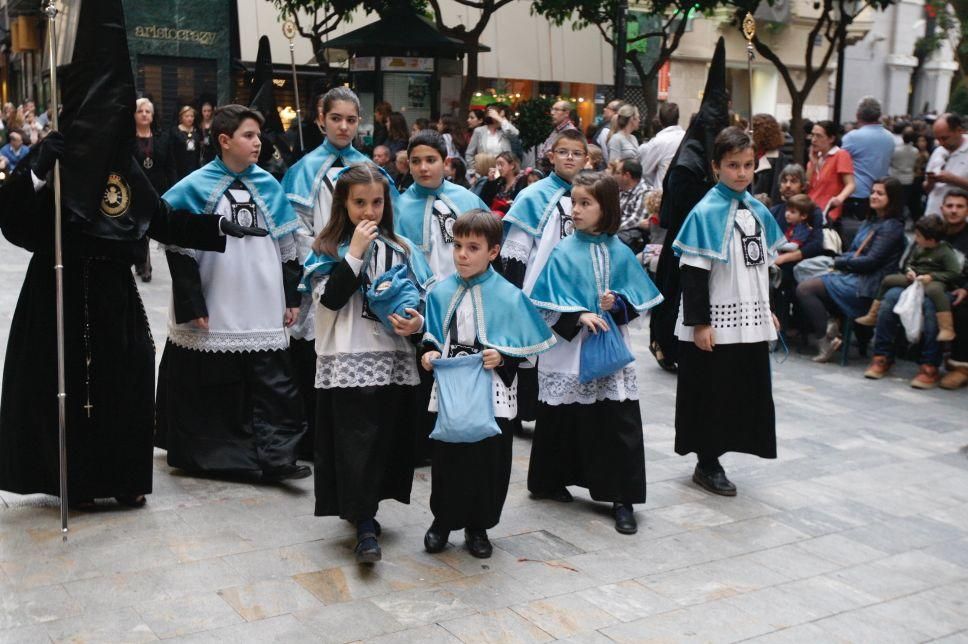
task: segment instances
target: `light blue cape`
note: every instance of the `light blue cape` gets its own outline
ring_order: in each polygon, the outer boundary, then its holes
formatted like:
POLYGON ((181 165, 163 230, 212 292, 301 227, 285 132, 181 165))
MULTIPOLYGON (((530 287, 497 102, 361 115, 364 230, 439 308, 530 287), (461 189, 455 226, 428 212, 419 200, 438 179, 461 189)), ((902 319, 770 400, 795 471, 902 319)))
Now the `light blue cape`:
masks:
MULTIPOLYGON (((294 204, 311 209, 316 200, 318 191, 322 185, 327 172, 333 165, 338 157, 342 158, 343 163, 347 166, 357 163, 371 162, 370 159, 350 145, 342 149, 337 148, 326 139, 314 150, 307 154, 288 170, 283 178, 282 185, 287 198, 294 204)), ((389 185, 394 186, 392 180, 389 185)))
POLYGON ((531 293, 532 302, 540 308, 561 312, 600 312, 599 299, 607 289, 621 295, 637 312, 642 313, 663 301, 663 297, 651 280, 631 250, 614 235, 592 235, 579 231, 561 241, 552 252, 531 293))
POLYGON ((474 209, 491 210, 476 194, 445 179, 439 188, 433 190, 425 188, 414 182, 394 203, 394 220, 396 232, 414 241, 421 250, 426 253, 430 251, 431 234, 430 234, 433 217, 433 202, 438 198, 458 215, 474 209))
MULTIPOLYGON (((422 253, 414 252, 416 248, 412 241, 398 234, 397 236, 406 246, 393 242, 380 234, 379 239, 395 251, 407 255, 410 273, 420 288, 425 291, 432 285, 435 279, 433 274, 422 253)), ((336 265, 342 261, 349 249, 349 241, 344 241, 338 248, 338 257, 322 254, 311 251, 305 260, 303 266, 303 277, 298 288, 299 292, 308 293, 312 291, 311 282, 313 275, 323 276, 329 275, 336 265)), ((368 263, 373 247, 372 243, 364 257, 364 265, 368 263)))
POLYGON ((521 291, 489 267, 483 274, 466 281, 457 274, 453 274, 436 285, 428 295, 426 311, 426 331, 423 342, 429 342, 442 351, 452 319, 463 297, 469 293, 474 309, 478 339, 485 347, 494 349, 507 356, 524 358, 543 352, 551 348, 556 341, 552 332, 536 309, 521 291))
POLYGON ((288 200, 278 181, 266 171, 253 164, 241 173, 236 174, 226 167, 219 157, 186 176, 161 196, 174 209, 200 214, 214 214, 219 201, 231 184, 237 179, 245 186, 265 220, 270 235, 275 239, 294 232, 301 227, 301 222, 288 200))
POLYGON ((554 212, 558 201, 572 190, 572 185, 553 172, 549 176, 523 189, 515 198, 510 209, 503 219, 506 236, 511 225, 517 226, 536 238, 540 238, 549 218, 554 212))
POLYGON ((736 212, 741 203, 745 206, 759 222, 765 235, 765 240, 768 252, 773 253, 786 241, 784 234, 768 209, 748 192, 737 192, 718 182, 690 212, 672 246, 677 257, 683 254, 698 255, 725 263, 729 262, 730 241, 735 229, 734 224, 736 212))

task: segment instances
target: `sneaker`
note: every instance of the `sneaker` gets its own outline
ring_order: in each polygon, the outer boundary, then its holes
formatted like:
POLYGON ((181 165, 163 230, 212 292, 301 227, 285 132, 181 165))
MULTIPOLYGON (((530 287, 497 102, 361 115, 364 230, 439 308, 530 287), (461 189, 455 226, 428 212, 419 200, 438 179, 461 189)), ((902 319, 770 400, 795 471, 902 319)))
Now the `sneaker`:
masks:
POLYGON ((942 389, 953 390, 959 389, 968 385, 968 367, 949 367, 949 372, 941 379, 939 384, 942 389))
POLYGON ((910 385, 914 388, 924 390, 932 389, 939 385, 940 379, 938 368, 932 365, 920 365, 919 373, 911 380, 910 385))
POLYGON ((885 356, 875 355, 872 360, 868 368, 864 373, 864 377, 870 379, 881 379, 886 375, 893 365, 893 361, 889 359, 885 356))
POLYGON ((842 339, 838 337, 830 338, 824 337, 818 344, 819 350, 817 355, 812 360, 818 363, 825 363, 830 361, 841 347, 842 345, 842 339))

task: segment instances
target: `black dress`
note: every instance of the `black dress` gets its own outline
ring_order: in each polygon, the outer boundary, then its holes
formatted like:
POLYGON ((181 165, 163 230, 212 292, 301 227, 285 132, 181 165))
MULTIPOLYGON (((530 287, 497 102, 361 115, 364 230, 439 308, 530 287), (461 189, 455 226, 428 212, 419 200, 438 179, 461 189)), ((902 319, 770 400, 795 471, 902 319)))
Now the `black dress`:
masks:
MULTIPOLYGON (((131 265, 144 260, 144 244, 140 241, 113 241, 88 236, 71 223, 64 223, 64 283, 67 415, 68 491, 73 499, 83 499, 146 494, 152 490, 152 435, 154 411, 154 347, 145 312, 131 272, 131 265)), ((0 411, 0 488, 17 493, 59 494, 57 393, 52 190, 45 188, 35 195, 30 177, 25 173, 14 176, 0 190, 0 228, 9 241, 33 252, 15 310, 7 346, 0 411)), ((218 219, 171 211, 161 200, 146 234, 162 242, 215 251, 223 251, 225 242, 218 232, 218 219)))
POLYGON ((200 167, 202 140, 200 130, 194 129, 187 133, 176 126, 169 131, 169 147, 176 181, 181 179, 200 167))

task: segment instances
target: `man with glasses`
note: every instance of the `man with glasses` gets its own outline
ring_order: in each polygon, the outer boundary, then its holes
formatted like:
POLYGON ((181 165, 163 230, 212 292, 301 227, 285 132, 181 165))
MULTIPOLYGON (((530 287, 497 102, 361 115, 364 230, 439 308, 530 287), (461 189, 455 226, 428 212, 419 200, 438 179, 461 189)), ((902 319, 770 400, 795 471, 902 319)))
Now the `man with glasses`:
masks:
POLYGON ((948 113, 940 115, 933 125, 933 132, 939 145, 934 149, 926 166, 924 189, 928 194, 925 215, 941 215, 944 198, 947 193, 955 189, 968 190, 968 139, 965 135, 963 118, 959 114, 948 113))
POLYGON ((553 104, 550 113, 554 127, 552 131, 540 148, 538 161, 546 173, 551 170, 554 160, 548 155, 552 150, 557 138, 563 131, 570 130, 578 130, 577 126, 573 122, 570 117, 572 107, 570 103, 563 100, 559 100, 553 104))

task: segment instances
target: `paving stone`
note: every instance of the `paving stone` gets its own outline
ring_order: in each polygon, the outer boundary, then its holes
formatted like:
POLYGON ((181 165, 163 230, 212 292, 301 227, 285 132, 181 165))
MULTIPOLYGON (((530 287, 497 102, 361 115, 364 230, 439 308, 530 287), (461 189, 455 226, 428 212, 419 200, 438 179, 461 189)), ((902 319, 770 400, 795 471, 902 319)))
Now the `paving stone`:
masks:
POLYGON ((144 603, 135 607, 144 621, 157 636, 162 639, 204 631, 241 622, 242 618, 227 604, 220 599, 215 592, 144 603))
POLYGON ((288 644, 313 644, 319 641, 318 635, 291 615, 280 616, 214 629, 204 632, 171 639, 165 641, 183 644, 234 644, 240 642, 276 642, 288 644))
POLYGON ((247 585, 223 589, 216 592, 222 599, 247 621, 255 621, 318 606, 319 602, 315 597, 301 586, 290 579, 271 579, 247 585))
POLYGON ((510 609, 499 609, 444 622, 440 625, 460 641, 469 644, 498 644, 508 642, 546 642, 555 639, 550 635, 510 609))
POLYGON ((516 557, 536 561, 557 560, 566 558, 583 552, 580 548, 544 530, 539 530, 532 532, 506 537, 493 540, 493 544, 516 557))
POLYGON ((11 586, 0 586, 0 631, 44 623, 81 614, 83 610, 82 604, 69 594, 63 586, 56 585, 32 589, 17 589, 11 586))
POLYGON ((50 637, 55 642, 103 642, 134 643, 155 641, 159 639, 148 625, 132 607, 97 612, 88 612, 83 615, 47 623, 45 626, 50 637))
POLYGON ((366 639, 367 644, 410 644, 417 641, 423 644, 456 644, 462 642, 440 625, 433 624, 366 639))
POLYGON ((625 581, 619 583, 596 587, 578 592, 579 596, 622 621, 631 621, 656 613, 669 611, 678 608, 678 604, 634 581, 625 581))
POLYGON ((51 640, 45 627, 38 625, 34 625, 4 630, 0 630, 0 644, 49 644, 51 640))
POLYGON ((313 631, 320 642, 345 642, 370 639, 377 636, 402 630, 406 627, 369 600, 355 601, 306 609, 293 614, 295 618, 313 631))
POLYGON ((595 631, 618 622, 619 620, 579 594, 575 593, 534 601, 522 606, 515 606, 511 609, 554 638, 568 637, 586 632, 595 631))
POLYGON ((463 604, 474 607, 478 611, 486 612, 529 601, 536 598, 536 594, 524 588, 517 580, 503 572, 485 572, 487 573, 469 576, 438 584, 438 588, 448 591, 459 599, 463 604))
POLYGON ((751 638, 773 630, 762 621, 732 607, 722 601, 718 601, 650 616, 639 620, 605 628, 600 631, 613 640, 620 643, 661 642, 716 642, 737 641, 751 638))
POLYGON ((170 595, 160 579, 150 571, 142 571, 127 573, 119 573, 67 583, 63 586, 73 598, 87 610, 93 610, 124 607, 169 598, 170 595))
POLYGON ((408 590, 375 597, 370 600, 404 626, 410 627, 439 622, 473 613, 475 609, 461 601, 455 594, 440 588, 431 588, 427 589, 408 590))

